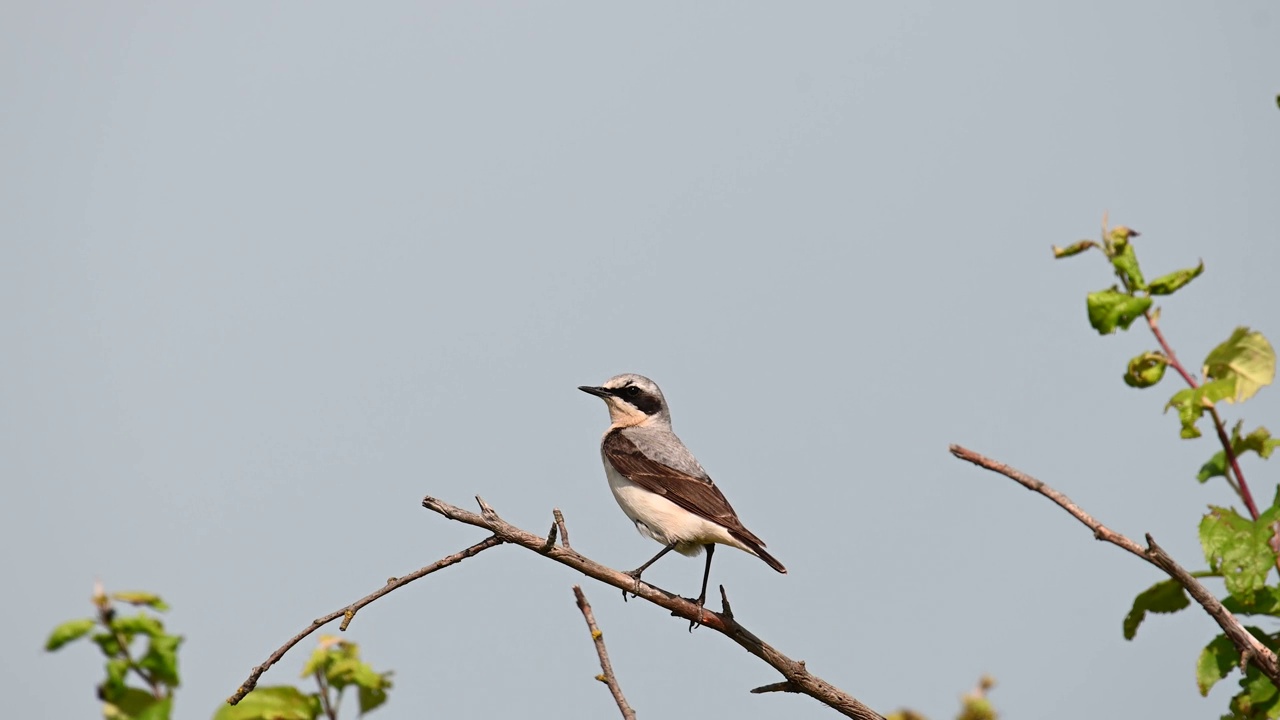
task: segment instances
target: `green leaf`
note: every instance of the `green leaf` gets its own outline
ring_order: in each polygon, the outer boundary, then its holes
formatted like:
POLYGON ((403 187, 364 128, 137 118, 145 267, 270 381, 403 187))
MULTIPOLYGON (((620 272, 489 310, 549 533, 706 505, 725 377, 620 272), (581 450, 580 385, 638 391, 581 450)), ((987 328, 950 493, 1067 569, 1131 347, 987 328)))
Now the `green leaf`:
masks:
POLYGON ((1246 327, 1238 327, 1229 338, 1209 353, 1204 362, 1203 373, 1206 377, 1234 382, 1234 391, 1227 402, 1240 402, 1252 397, 1262 387, 1271 383, 1275 378, 1276 360, 1274 349, 1261 333, 1251 331, 1246 327))
POLYGON ((1203 260, 1194 268, 1183 269, 1160 277, 1150 283, 1148 289, 1154 295, 1168 295, 1175 292, 1203 273, 1204 269, 1203 260))
POLYGON ((105 665, 106 678, 100 688, 100 695, 103 700, 111 702, 123 697, 127 689, 126 684, 126 677, 130 667, 130 662, 122 657, 108 659, 105 665))
MULTIPOLYGON (((1257 428, 1244 437, 1240 435, 1242 420, 1232 430, 1230 443, 1237 458, 1250 451, 1254 452, 1264 459, 1268 459, 1276 447, 1280 445, 1280 439, 1272 439, 1268 430, 1264 427, 1257 428)), ((1219 451, 1200 468, 1197 478, 1202 483, 1213 477, 1226 475, 1227 460, 1225 451, 1219 451)))
POLYGON ((65 622, 57 626, 51 633, 45 644, 45 650, 51 652, 59 649, 67 644, 83 637, 93 630, 96 624, 94 618, 85 618, 65 622))
POLYGON ((1190 602, 1183 587, 1172 578, 1155 584, 1135 597, 1131 611, 1124 618, 1123 629, 1125 639, 1132 640, 1135 636, 1138 628, 1145 618, 1147 612, 1158 613, 1173 613, 1188 607, 1190 602))
POLYGON ((1097 243, 1090 240, 1082 240, 1068 246, 1065 248, 1061 248, 1055 245, 1052 248, 1055 259, 1060 259, 1073 256, 1092 248, 1097 247, 1097 243))
POLYGON ((166 697, 153 702, 134 715, 132 720, 170 720, 172 713, 172 697, 166 697))
POLYGON ((1087 309, 1091 326, 1101 334, 1112 334, 1117 328, 1126 329, 1152 305, 1151 297, 1135 297, 1112 288, 1091 293, 1087 297, 1087 309))
POLYGON ((133 616, 118 616, 112 620, 111 625, 112 629, 122 633, 129 639, 140 634, 152 637, 163 634, 163 625, 161 621, 154 617, 139 613, 133 616))
POLYGON ((184 638, 178 636, 161 634, 150 638, 147 652, 138 661, 138 666, 149 672, 155 680, 171 687, 179 687, 179 682, 177 650, 184 638))
POLYGON ((1274 534, 1270 524, 1275 508, 1265 513, 1257 522, 1241 516, 1232 509, 1211 506, 1209 513, 1205 515, 1200 524, 1200 539, 1205 556, 1211 570, 1222 574, 1228 592, 1234 595, 1251 594, 1262 588, 1269 572, 1276 562, 1276 553, 1269 544, 1274 534))
POLYGON ((1131 359, 1128 364, 1124 379, 1125 383, 1131 387, 1142 388, 1150 387, 1158 383, 1164 375, 1168 361, 1167 357, 1162 353, 1153 351, 1144 353, 1131 359))
POLYGON ((172 703, 172 698, 156 698, 150 693, 137 688, 128 688, 122 696, 113 701, 104 703, 103 712, 105 720, 167 720, 171 717, 172 703))
POLYGON ((1239 716, 1253 718, 1280 718, 1280 695, 1275 686, 1251 663, 1240 683, 1242 692, 1233 698, 1231 707, 1239 716))
POLYGON ((1208 408, 1234 393, 1234 381, 1223 379, 1211 381, 1194 388, 1189 388, 1179 391, 1172 396, 1165 407, 1166 413, 1169 408, 1176 408, 1182 426, 1181 437, 1187 439, 1199 437, 1201 433, 1195 425, 1208 408))
POLYGON ((122 654, 122 649, 116 637, 111 633, 104 632, 93 635, 91 640, 99 646, 104 655, 108 657, 115 657, 122 654))
POLYGON ((1211 688, 1219 681, 1225 678, 1239 663, 1239 654, 1232 641, 1224 634, 1220 634, 1203 649, 1197 661, 1196 675, 1198 688, 1202 696, 1207 696, 1211 688))
POLYGON ((316 694, 306 695, 293 686, 270 686, 257 688, 244 697, 237 705, 224 704, 214 716, 212 720, 315 720, 321 713, 320 699, 316 694))
POLYGON ((1146 284, 1137 259, 1136 254, 1131 243, 1127 242, 1115 245, 1115 251, 1111 258, 1113 266, 1127 289, 1134 290, 1146 290, 1146 284))
POLYGON ((163 612, 169 610, 169 606, 156 594, 143 591, 124 591, 111 593, 111 598, 124 603, 149 607, 156 611, 163 612))
POLYGON ((387 690, 391 689, 391 681, 383 676, 384 683, 379 687, 375 687, 360 685, 358 692, 358 698, 360 714, 362 715, 375 709, 386 702, 388 697, 387 690))
POLYGON ((1238 595, 1229 595, 1221 600, 1223 605, 1228 611, 1237 614, 1247 614, 1280 616, 1280 588, 1267 586, 1250 593, 1238 595))

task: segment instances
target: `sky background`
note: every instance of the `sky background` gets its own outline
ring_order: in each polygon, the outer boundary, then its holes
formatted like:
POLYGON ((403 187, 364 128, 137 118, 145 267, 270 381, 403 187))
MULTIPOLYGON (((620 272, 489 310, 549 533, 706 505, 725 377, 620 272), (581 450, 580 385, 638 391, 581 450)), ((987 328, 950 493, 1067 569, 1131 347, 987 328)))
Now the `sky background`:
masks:
MULTIPOLYGON (((1150 618, 1131 643, 1120 632, 1133 596, 1163 576, 1091 534, 1050 502, 947 454, 956 441, 1042 477, 1121 533, 1151 532, 1185 566, 1203 567, 1195 529, 1206 504, 1233 502, 1225 484, 1197 485, 1193 474, 1215 449, 1208 440, 1182 441, 1162 408, 1176 381, 1142 393, 1120 383, 1126 359, 1155 345, 1145 330, 1100 339, 1086 324, 1084 296, 1113 282, 1100 254, 1054 262, 1049 247, 1096 235, 1103 215, 1144 232, 1137 247, 1149 278, 1205 260, 1206 274, 1162 305, 1165 332, 1192 367, 1239 323, 1279 339, 1280 13, 1271 2, 1154 2, 806 3, 9 3, 0 8, 0 377, 0 571, 7 640, 0 661, 7 715, 93 718, 102 659, 87 644, 46 656, 41 645, 55 623, 89 614, 91 584, 159 591, 174 607, 166 622, 185 637, 177 718, 206 718, 277 645, 318 617, 484 536, 420 508, 426 494, 469 508, 479 493, 513 524, 544 533, 556 505, 565 511, 575 549, 616 568, 633 568, 659 548, 637 534, 608 493, 597 449, 606 409, 574 388, 629 371, 655 378, 673 409, 674 427, 790 574, 781 577, 747 554, 722 550, 713 571, 746 627, 883 714, 904 705, 946 719, 983 672, 996 676, 994 702, 1007 718, 1218 717, 1235 682, 1201 700, 1194 686, 1194 660, 1218 629, 1202 612, 1150 618)), ((397 683, 379 717, 611 717, 615 712, 570 588, 581 576, 517 548, 497 548, 363 609, 346 636, 397 683)), ((803 696, 747 694, 779 676, 724 638, 586 582, 625 694, 642 717, 828 718, 834 713, 803 696)), ((645 576, 663 588, 694 595, 702 562, 670 556, 645 576)), ((1272 387, 1242 409, 1247 421, 1276 426, 1280 403, 1272 387)), ((306 640, 261 681, 292 684, 314 642, 306 640)), ((1280 466, 1246 459, 1245 474, 1266 503, 1280 466)))

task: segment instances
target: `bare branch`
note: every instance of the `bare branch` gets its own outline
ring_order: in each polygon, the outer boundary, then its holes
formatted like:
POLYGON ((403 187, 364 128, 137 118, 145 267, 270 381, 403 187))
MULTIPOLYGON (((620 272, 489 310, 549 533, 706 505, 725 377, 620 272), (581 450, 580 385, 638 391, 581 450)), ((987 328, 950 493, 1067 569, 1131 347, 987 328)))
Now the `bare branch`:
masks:
POLYGON ((559 508, 553 508, 553 516, 555 524, 559 529, 563 547, 567 549, 571 549, 568 533, 563 514, 559 508))
POLYGON ((803 663, 791 659, 761 640, 727 614, 704 610, 691 601, 598 563, 569 548, 556 546, 546 550, 546 538, 523 530, 504 521, 486 505, 481 505, 487 512, 481 516, 428 496, 423 499, 423 506, 449 519, 485 529, 504 542, 522 547, 574 569, 587 576, 633 594, 670 611, 676 616, 692 621, 700 617, 702 625, 727 637, 774 668, 803 693, 825 704, 846 716, 863 720, 884 720, 881 716, 856 699, 822 679, 808 672, 803 663))
POLYGON ((1217 598, 1157 545, 1150 534, 1145 535, 1149 547, 1144 549, 1133 540, 1106 527, 1081 509, 1066 496, 1039 480, 1016 469, 958 445, 950 445, 950 452, 958 458, 1003 475, 1050 499, 1092 530, 1096 539, 1112 543, 1161 569, 1186 589, 1190 594, 1215 621, 1232 641, 1244 660, 1251 661, 1274 683, 1280 686, 1280 662, 1275 654, 1249 633, 1233 615, 1225 609, 1217 598))
POLYGON ((611 665, 602 634, 595 621, 592 609, 580 586, 574 585, 573 590, 578 608, 580 609, 586 621, 598 655, 602 671, 596 678, 607 685, 622 715, 625 720, 636 720, 636 714, 626 701, 611 665))
POLYGON ((343 608, 315 620, 306 628, 294 636, 272 653, 265 662, 253 668, 248 678, 227 701, 230 705, 235 705, 254 689, 259 678, 264 673, 298 643, 321 627, 340 617, 345 618, 339 628, 344 632, 358 610, 387 594, 413 581, 442 569, 458 563, 483 551, 505 542, 495 535, 452 555, 446 557, 400 578, 392 578, 380 589, 343 608))

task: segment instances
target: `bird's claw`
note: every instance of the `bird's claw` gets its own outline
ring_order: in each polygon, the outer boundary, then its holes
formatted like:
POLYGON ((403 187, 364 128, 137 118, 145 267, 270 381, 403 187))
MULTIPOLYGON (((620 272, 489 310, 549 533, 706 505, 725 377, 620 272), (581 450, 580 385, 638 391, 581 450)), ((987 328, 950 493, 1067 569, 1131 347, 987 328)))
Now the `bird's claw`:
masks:
MULTIPOLYGON (((637 597, 640 586, 641 570, 633 570, 622 573, 634 579, 634 587, 630 594, 634 597, 637 597)), ((628 601, 628 591, 623 588, 622 593, 624 602, 628 601)))
POLYGON ((694 600, 685 598, 695 604, 698 609, 698 618, 695 620, 691 620, 688 632, 692 632, 697 627, 701 626, 704 609, 705 599, 705 594, 694 600))

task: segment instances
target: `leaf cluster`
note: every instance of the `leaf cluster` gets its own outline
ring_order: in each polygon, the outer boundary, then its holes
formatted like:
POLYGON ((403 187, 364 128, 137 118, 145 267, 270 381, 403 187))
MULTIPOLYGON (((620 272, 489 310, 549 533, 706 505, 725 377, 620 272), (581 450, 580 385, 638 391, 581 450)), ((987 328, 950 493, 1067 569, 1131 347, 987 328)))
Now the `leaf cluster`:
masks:
MULTIPOLYGON (((180 685, 177 654, 184 638, 167 632, 158 614, 168 611, 168 605, 155 593, 132 591, 107 594, 97 587, 93 597, 97 615, 67 621, 52 629, 44 648, 51 653, 87 637, 105 656, 105 679, 98 687, 105 720, 169 720, 172 714, 174 692, 180 685), (137 614, 122 614, 116 604, 139 607, 137 614)), ((346 688, 355 687, 361 716, 385 703, 391 686, 390 673, 379 673, 360 658, 358 645, 330 636, 324 636, 304 668, 301 677, 315 679, 318 690, 309 694, 293 686, 258 687, 236 706, 224 705, 214 714, 214 720, 315 720, 323 715, 334 719, 346 688)))
POLYGON ((109 720, 167 720, 171 714, 174 690, 181 685, 178 667, 178 650, 184 638, 167 632, 158 614, 168 610, 168 605, 157 595, 139 590, 108 594, 98 587, 92 597, 98 615, 67 621, 55 627, 45 643, 45 650, 53 652, 81 639, 89 638, 105 656, 105 680, 97 687, 98 696, 103 702, 103 716, 109 720), (136 614, 121 614, 116 603, 140 608, 136 614))
POLYGON ((347 688, 355 688, 361 717, 385 703, 392 685, 389 672, 377 672, 366 662, 361 660, 358 645, 331 635, 322 635, 317 648, 304 666, 300 677, 315 679, 318 690, 307 694, 293 686, 273 686, 256 688, 235 705, 223 705, 212 720, 315 720, 323 715, 334 718, 347 688))
MULTIPOLYGON (((1261 333, 1242 326, 1207 354, 1201 366, 1199 383, 1180 365, 1156 327, 1159 310, 1152 307, 1154 296, 1174 294, 1204 272, 1203 263, 1146 282, 1132 240, 1139 234, 1122 226, 1104 231, 1100 242, 1082 241, 1065 248, 1054 248, 1055 257, 1069 257, 1096 248, 1106 256, 1119 283, 1087 295, 1087 313, 1092 328, 1104 335, 1127 329, 1139 318, 1145 318, 1161 346, 1129 360, 1123 379, 1130 387, 1145 388, 1158 384, 1171 364, 1190 386, 1174 393, 1164 408, 1177 411, 1182 439, 1201 437, 1198 422, 1209 414, 1223 448, 1202 465, 1196 477, 1202 483, 1214 477, 1223 477, 1251 511, 1247 517, 1230 508, 1211 506, 1200 522, 1199 537, 1208 568, 1193 576, 1221 578, 1227 593, 1221 603, 1232 613, 1280 618, 1280 588, 1266 584, 1280 549, 1280 491, 1268 509, 1258 512, 1236 462, 1248 452, 1266 460, 1280 443, 1264 426, 1245 433, 1240 420, 1228 435, 1217 411, 1220 403, 1241 403, 1275 380, 1276 355, 1270 343, 1261 333)), ((1240 690, 1230 701, 1230 718, 1280 718, 1280 692, 1255 666, 1241 663, 1240 653, 1225 634, 1213 638, 1203 649, 1196 664, 1197 685, 1202 695, 1237 668, 1242 668, 1240 690)), ((1124 637, 1131 640, 1148 615, 1176 613, 1191 606, 1190 597, 1177 581, 1170 579, 1155 584, 1137 596, 1123 623, 1124 637)), ((1248 627, 1261 643, 1274 650, 1280 648, 1280 635, 1248 627)))

